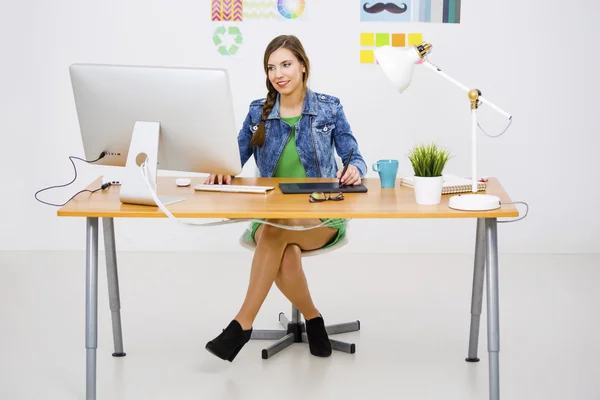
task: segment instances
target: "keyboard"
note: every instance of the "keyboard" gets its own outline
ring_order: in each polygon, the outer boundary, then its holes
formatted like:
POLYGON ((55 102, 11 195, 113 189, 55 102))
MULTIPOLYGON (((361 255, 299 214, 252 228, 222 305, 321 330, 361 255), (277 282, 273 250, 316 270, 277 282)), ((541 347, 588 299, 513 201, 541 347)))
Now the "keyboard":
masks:
POLYGON ((203 191, 223 192, 244 193, 264 193, 275 188, 272 186, 256 186, 244 185, 208 184, 200 184, 195 186, 194 185, 194 190, 203 191))

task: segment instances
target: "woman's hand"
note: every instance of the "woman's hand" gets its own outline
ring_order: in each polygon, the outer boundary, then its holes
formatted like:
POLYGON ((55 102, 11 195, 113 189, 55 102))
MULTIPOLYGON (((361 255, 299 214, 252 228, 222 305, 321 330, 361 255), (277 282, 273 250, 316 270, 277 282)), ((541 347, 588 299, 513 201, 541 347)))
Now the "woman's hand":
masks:
MULTIPOLYGON (((341 180, 341 185, 360 185, 361 181, 360 174, 358 170, 355 166, 350 164, 341 180)), ((343 170, 343 169, 339 169, 336 176, 339 180, 343 170)))
POLYGON ((211 184, 216 183, 221 184, 225 183, 226 184, 231 184, 232 179, 230 175, 216 175, 212 174, 205 180, 204 184, 211 184))

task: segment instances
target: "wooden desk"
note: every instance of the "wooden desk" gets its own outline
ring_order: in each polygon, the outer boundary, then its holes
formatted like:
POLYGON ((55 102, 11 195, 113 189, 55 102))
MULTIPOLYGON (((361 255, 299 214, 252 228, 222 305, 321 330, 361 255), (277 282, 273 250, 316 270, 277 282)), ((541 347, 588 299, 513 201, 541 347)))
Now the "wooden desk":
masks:
MULTIPOLYGON (((413 189, 399 184, 393 189, 381 189, 379 179, 368 178, 363 182, 370 190, 366 193, 346 193, 343 202, 328 201, 321 203, 310 203, 307 195, 283 195, 277 186, 279 182, 307 181, 312 182, 329 181, 333 179, 301 179, 235 178, 232 184, 276 186, 274 190, 266 194, 250 194, 194 191, 193 186, 202 182, 203 178, 193 178, 190 187, 182 188, 175 186, 175 177, 159 177, 157 187, 159 195, 185 197, 184 201, 167 206, 173 215, 180 218, 226 218, 230 219, 253 218, 464 218, 477 219, 477 228, 471 308, 471 326, 467 361, 473 362, 480 361, 477 357, 480 319, 482 307, 484 277, 487 277, 487 311, 490 400, 499 400, 499 314, 497 228, 497 218, 515 217, 519 215, 507 194, 496 179, 490 179, 485 193, 498 196, 503 204, 501 208, 492 211, 474 212, 459 211, 448 208, 449 195, 443 195, 441 204, 434 206, 421 206, 416 204, 413 189)), ((119 186, 111 186, 107 190, 94 193, 82 193, 58 210, 58 216, 87 218, 86 231, 86 394, 88 400, 96 400, 97 299, 98 249, 98 218, 102 218, 106 254, 110 304, 113 328, 114 356, 124 356, 122 337, 114 226, 113 218, 166 218, 165 214, 157 207, 122 204, 119 199, 119 186)), ((87 189, 93 190, 101 187, 101 178, 97 178, 87 189)))
MULTIPOLYGON (((392 189, 381 189, 379 179, 368 178, 363 181, 370 191, 366 193, 345 193, 345 200, 337 202, 309 203, 307 195, 285 195, 279 189, 278 182, 308 182, 335 181, 330 179, 235 178, 231 184, 276 186, 274 190, 265 194, 248 194, 194 191, 192 186, 202 183, 203 179, 193 177, 191 186, 183 188, 175 186, 175 178, 167 177, 159 177, 157 187, 159 195, 185 197, 185 201, 169 205, 168 209, 177 217, 184 218, 316 218, 320 217, 339 218, 497 218, 518 216, 518 210, 511 204, 504 205, 498 210, 479 212, 468 212, 455 210, 448 208, 448 202, 451 195, 443 195, 441 204, 434 206, 421 206, 416 204, 412 188, 398 185, 392 189)), ((124 204, 119 201, 119 187, 115 186, 94 194, 82 193, 58 211, 58 216, 135 218, 164 218, 167 216, 157 207, 152 207, 124 204)), ((502 202, 510 202, 510 199, 496 179, 490 179, 486 193, 499 196, 502 202)), ((87 188, 92 190, 101 187, 101 177, 87 188)))

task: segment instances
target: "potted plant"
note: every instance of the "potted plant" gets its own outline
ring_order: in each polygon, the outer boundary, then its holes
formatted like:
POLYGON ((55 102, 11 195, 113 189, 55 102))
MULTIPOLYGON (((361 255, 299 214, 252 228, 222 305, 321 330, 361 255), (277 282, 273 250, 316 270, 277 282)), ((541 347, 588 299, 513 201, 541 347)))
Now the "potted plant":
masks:
POLYGON ((418 145, 412 148, 408 155, 412 165, 414 173, 414 189, 417 204, 426 205, 435 205, 441 202, 443 179, 442 173, 446 163, 450 157, 449 151, 439 147, 434 143, 427 145, 418 145))

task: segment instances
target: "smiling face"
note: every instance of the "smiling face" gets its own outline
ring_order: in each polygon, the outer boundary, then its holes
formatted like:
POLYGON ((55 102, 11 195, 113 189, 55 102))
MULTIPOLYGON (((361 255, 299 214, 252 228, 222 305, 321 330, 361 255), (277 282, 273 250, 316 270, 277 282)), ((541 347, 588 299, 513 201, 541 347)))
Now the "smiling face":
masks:
POLYGON ((302 64, 294 54, 288 49, 283 47, 272 52, 267 61, 267 71, 268 79, 276 90, 282 95, 289 95, 293 93, 297 90, 304 90, 304 75, 306 72, 306 66, 302 64))

